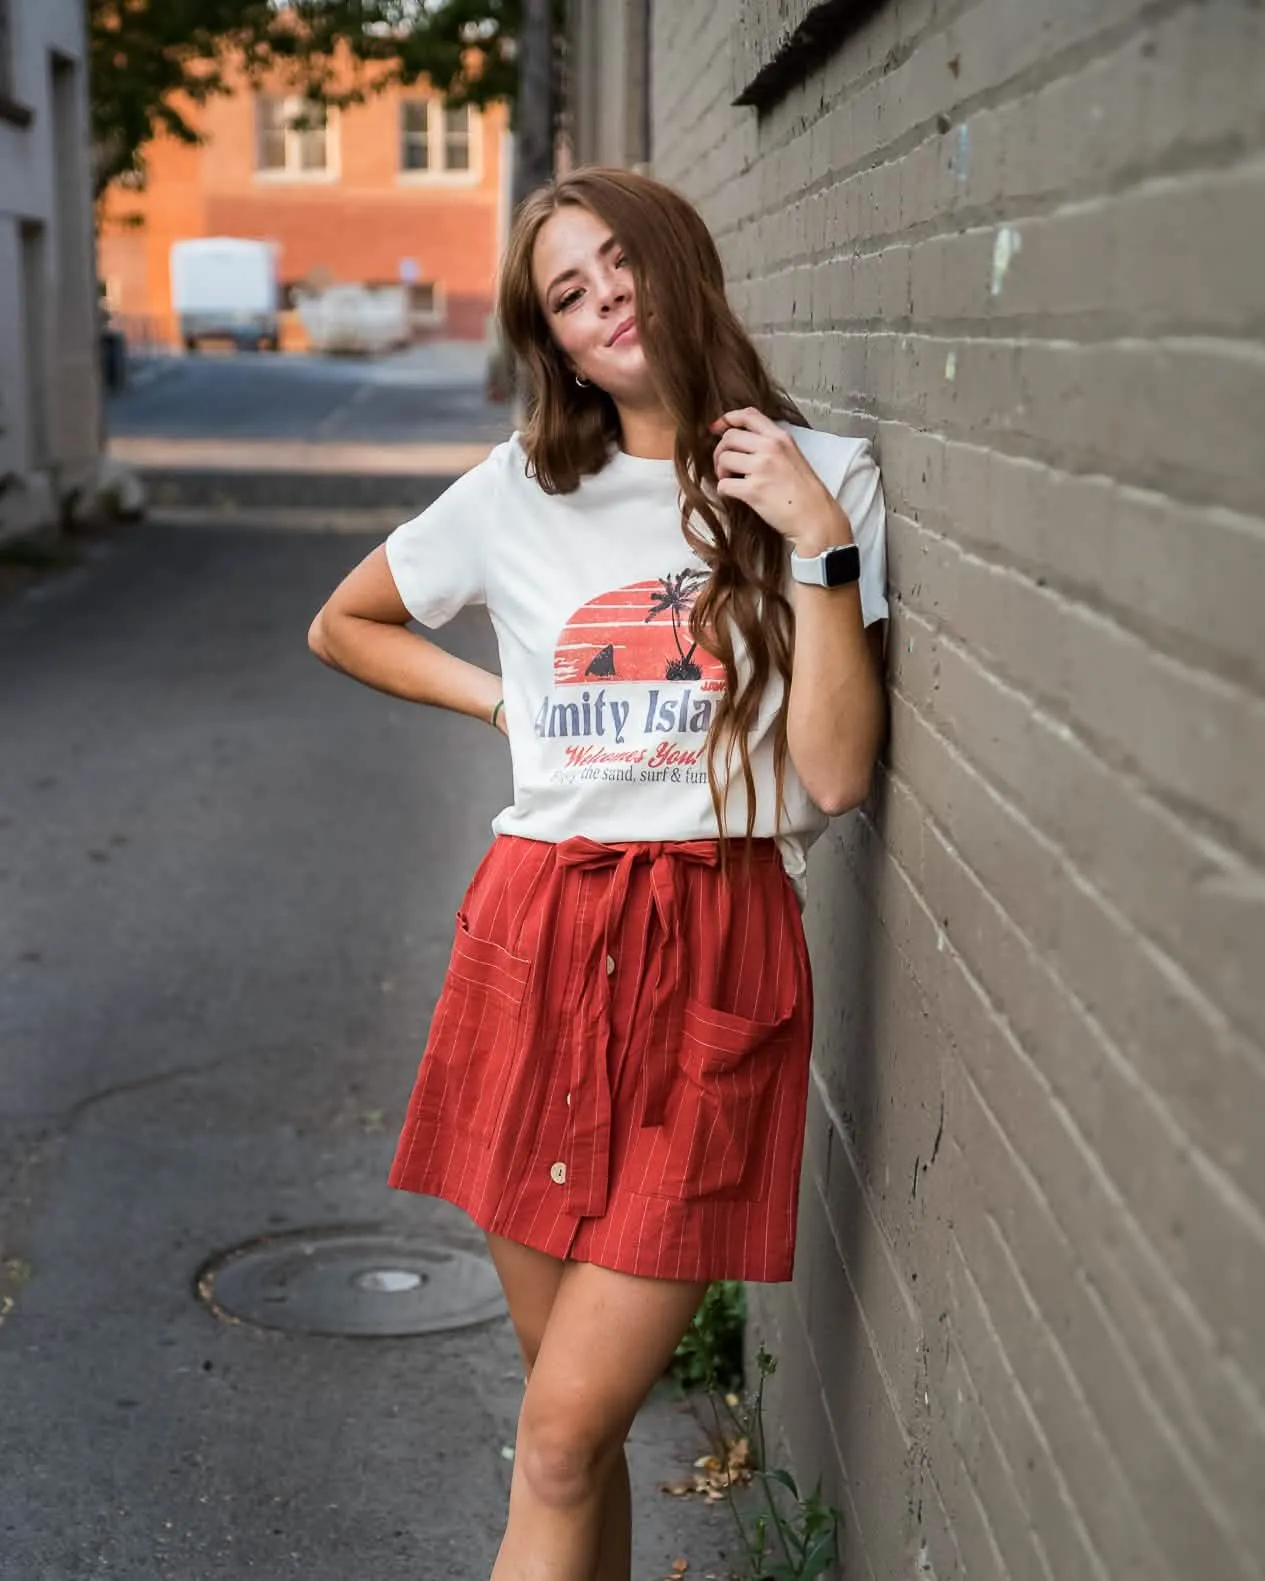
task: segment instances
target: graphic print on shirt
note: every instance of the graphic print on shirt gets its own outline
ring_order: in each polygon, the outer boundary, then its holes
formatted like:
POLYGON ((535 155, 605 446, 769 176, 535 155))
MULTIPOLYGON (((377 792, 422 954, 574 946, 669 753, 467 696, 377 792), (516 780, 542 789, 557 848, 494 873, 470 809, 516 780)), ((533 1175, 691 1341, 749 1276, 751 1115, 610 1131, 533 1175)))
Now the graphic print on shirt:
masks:
POLYGON ((689 634, 690 611, 709 574, 705 570, 689 568, 662 577, 609 590, 588 601, 570 617, 557 640, 554 659, 554 690, 543 699, 534 719, 537 737, 558 744, 554 782, 599 779, 630 782, 706 783, 705 742, 717 696, 725 687, 723 666, 689 634))

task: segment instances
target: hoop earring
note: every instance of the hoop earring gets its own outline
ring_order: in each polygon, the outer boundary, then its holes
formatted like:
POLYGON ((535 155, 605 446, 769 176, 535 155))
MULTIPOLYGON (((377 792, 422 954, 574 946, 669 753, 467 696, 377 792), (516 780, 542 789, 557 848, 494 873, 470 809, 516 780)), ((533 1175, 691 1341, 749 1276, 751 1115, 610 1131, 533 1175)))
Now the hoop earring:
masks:
POLYGON ((584 378, 577 373, 575 376, 575 381, 576 385, 582 388, 590 387, 590 381, 584 378))

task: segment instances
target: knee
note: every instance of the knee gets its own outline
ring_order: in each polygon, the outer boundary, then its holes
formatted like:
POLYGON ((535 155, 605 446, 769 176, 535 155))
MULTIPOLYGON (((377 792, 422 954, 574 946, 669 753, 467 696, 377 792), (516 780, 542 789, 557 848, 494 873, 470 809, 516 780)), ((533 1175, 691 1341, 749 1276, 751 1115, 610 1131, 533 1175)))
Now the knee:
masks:
POLYGON ((525 1412, 520 1425, 516 1455, 516 1467, 536 1500, 554 1509, 574 1508, 600 1495, 609 1472, 612 1448, 603 1437, 580 1423, 554 1412, 525 1412))

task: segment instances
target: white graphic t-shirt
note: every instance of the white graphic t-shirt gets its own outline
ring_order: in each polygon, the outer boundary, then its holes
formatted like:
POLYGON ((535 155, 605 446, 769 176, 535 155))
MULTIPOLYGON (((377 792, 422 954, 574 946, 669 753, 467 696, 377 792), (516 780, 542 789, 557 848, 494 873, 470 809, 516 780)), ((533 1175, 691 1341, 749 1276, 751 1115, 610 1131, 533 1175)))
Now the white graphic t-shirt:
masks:
MULTIPOLYGON (((455 483, 421 515, 395 529, 386 542, 387 559, 402 600, 415 619, 438 629, 467 604, 486 604, 498 641, 513 771, 514 801, 493 820, 494 832, 556 842, 579 834, 601 842, 713 839, 719 833, 707 781, 707 731, 725 682, 721 665, 689 636, 689 611, 709 572, 683 539, 675 465, 615 452, 606 466, 568 495, 548 495, 527 472, 526 455, 516 434, 455 483)), ((798 446, 847 514, 861 555, 860 593, 865 624, 886 618, 884 505, 879 475, 868 442, 790 426, 798 446)), ((806 848, 826 824, 788 760, 780 825, 775 807, 774 730, 783 684, 775 678, 766 692, 748 742, 756 789, 756 836, 778 836, 788 873, 802 893, 806 848)), ((727 833, 741 838, 746 828, 746 796, 737 756, 726 807, 727 833)))

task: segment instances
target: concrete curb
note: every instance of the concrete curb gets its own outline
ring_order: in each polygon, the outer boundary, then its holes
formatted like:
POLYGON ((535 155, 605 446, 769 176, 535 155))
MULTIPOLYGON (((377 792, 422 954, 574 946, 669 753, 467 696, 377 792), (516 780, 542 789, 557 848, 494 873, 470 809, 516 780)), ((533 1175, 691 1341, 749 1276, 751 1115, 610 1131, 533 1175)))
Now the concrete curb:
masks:
POLYGON ((230 530, 301 533, 325 533, 384 537, 407 517, 401 507, 386 505, 346 509, 251 506, 227 506, 211 511, 204 507, 165 505, 148 513, 148 521, 154 526, 184 531, 213 530, 230 530))
POLYGON ((437 498, 458 474, 382 474, 302 472, 257 472, 205 469, 139 469, 151 513, 162 516, 172 511, 219 517, 226 515, 252 516, 280 511, 297 520, 300 516, 340 516, 350 512, 383 512, 401 521, 419 513, 437 498))

